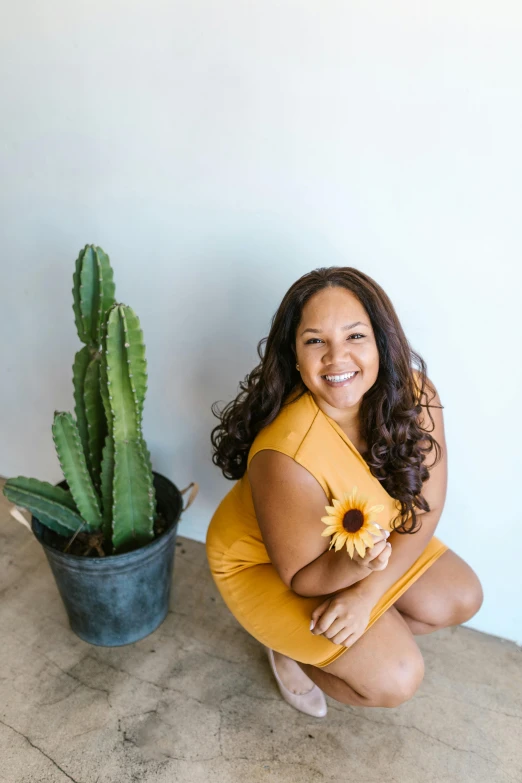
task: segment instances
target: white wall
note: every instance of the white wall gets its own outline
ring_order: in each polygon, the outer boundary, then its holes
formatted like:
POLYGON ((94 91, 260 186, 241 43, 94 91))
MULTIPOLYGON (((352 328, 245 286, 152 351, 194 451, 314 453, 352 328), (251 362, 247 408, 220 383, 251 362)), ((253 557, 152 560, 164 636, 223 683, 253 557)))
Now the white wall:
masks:
POLYGON ((98 243, 112 256, 118 299, 134 307, 144 328, 150 376, 143 426, 155 467, 182 488, 195 479, 201 486, 199 497, 180 523, 179 533, 203 541, 211 513, 232 485, 211 462, 210 431, 216 422, 209 409, 214 400, 229 401, 257 360, 256 347, 285 291, 299 275, 322 265, 354 265, 374 277, 391 296, 413 347, 422 354, 443 401, 449 454, 449 491, 437 534, 478 572, 486 594, 482 609, 467 625, 522 643, 520 453, 521 360, 520 291, 522 139, 521 70, 522 11, 518 2, 453 0, 395 2, 282 0, 168 0, 92 0, 81 2, 19 0, 4 9, 0 38, 2 119, 0 126, 2 297, 0 312, 2 351, 0 474, 31 475, 54 482, 62 478, 51 438, 53 410, 73 410, 71 364, 79 344, 73 321, 71 287, 75 256, 84 243, 98 243))

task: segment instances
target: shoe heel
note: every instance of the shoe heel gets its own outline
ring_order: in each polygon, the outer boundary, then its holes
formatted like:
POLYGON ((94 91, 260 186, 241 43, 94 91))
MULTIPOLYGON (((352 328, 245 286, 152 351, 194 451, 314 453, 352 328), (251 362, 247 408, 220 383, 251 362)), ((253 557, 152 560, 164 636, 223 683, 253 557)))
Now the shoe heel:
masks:
POLYGON ((281 694, 284 700, 293 707, 299 711, 314 717, 324 717, 327 713, 327 706, 325 697, 323 692, 315 683, 310 691, 304 694, 295 694, 286 687, 280 678, 276 668, 272 649, 264 646, 273 674, 281 694))

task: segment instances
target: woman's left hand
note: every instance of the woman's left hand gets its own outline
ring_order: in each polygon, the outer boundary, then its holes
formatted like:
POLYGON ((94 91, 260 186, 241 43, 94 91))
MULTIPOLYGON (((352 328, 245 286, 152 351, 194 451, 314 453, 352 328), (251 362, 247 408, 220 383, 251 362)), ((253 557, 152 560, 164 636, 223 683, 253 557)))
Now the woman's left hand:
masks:
POLYGON ((323 602, 313 612, 311 616, 313 624, 311 631, 315 635, 322 634, 334 643, 349 647, 353 645, 363 634, 369 621, 373 603, 350 587, 323 602))

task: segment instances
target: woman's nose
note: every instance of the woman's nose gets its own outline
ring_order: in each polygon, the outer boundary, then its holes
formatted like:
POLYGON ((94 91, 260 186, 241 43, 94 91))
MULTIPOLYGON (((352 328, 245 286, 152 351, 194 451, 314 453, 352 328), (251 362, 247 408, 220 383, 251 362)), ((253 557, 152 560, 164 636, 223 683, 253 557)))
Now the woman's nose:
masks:
POLYGON ((323 363, 327 364, 346 363, 346 361, 350 359, 350 351, 348 346, 345 344, 338 346, 330 346, 327 350, 323 356, 323 363))

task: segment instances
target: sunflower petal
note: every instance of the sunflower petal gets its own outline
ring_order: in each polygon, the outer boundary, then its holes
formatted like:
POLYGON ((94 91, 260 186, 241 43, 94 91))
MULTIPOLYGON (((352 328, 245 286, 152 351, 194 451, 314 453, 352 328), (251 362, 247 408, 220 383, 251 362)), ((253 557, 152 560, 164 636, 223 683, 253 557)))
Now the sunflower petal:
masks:
POLYGON ((379 505, 375 505, 368 509, 368 513, 379 513, 384 510, 384 505, 380 504, 379 505))
POLYGON ((343 536, 341 533, 337 538, 337 540, 335 546, 335 550, 336 552, 340 550, 344 545, 347 536, 343 536))
POLYGON ((334 512, 338 509, 337 508, 341 506, 341 505, 340 501, 336 499, 332 499, 333 510, 334 512))
POLYGON ((321 517, 321 521, 325 522, 324 523, 329 525, 334 523, 335 521, 335 517, 332 515, 328 516, 321 517))
POLYGON ((360 538, 363 540, 367 547, 371 548, 370 549, 374 547, 375 542, 371 535, 368 531, 364 530, 359 533, 360 538))
POLYGON ((321 534, 321 537, 325 537, 334 534, 332 533, 338 532, 337 528, 335 527, 325 529, 321 534))
POLYGON ((348 552, 351 558, 353 558, 354 552, 354 548, 353 537, 349 536, 347 538, 346 544, 348 552))
POLYGON ((355 484, 352 489, 351 493, 347 493, 347 495, 349 502, 352 506, 356 503, 357 493, 357 487, 355 484))
POLYGON ((364 543, 358 535, 354 539, 354 545, 358 552, 361 557, 364 557, 365 553, 365 548, 364 543))
POLYGON ((331 515, 336 515, 337 513, 336 509, 332 506, 325 506, 325 510, 331 515))

